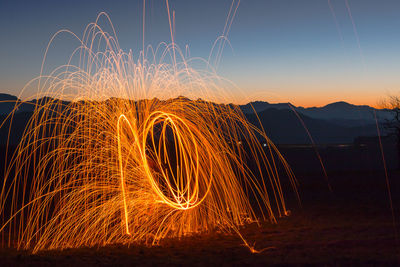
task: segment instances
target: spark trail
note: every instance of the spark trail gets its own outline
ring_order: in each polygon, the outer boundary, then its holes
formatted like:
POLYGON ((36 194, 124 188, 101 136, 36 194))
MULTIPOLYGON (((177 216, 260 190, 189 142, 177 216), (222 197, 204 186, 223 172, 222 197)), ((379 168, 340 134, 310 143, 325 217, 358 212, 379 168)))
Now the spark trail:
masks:
MULTIPOLYGON (((109 34, 100 28, 99 19, 109 17, 101 12, 95 22, 88 26, 82 38, 75 36, 80 43, 67 64, 37 78, 38 92, 34 97, 39 99, 21 140, 7 168, 0 196, 0 211, 3 222, 0 230, 7 246, 36 251, 47 249, 60 249, 87 246, 102 246, 115 243, 126 244, 134 243, 157 244, 165 237, 179 237, 218 230, 228 233, 237 233, 251 251, 257 252, 238 231, 242 225, 263 220, 277 221, 276 215, 288 215, 276 164, 281 164, 286 171, 290 182, 295 189, 296 181, 287 163, 263 131, 248 122, 239 108, 233 105, 219 104, 230 100, 226 81, 214 73, 206 61, 204 70, 190 67, 192 59, 186 59, 174 43, 141 52, 135 61, 132 53, 124 53, 120 48, 114 30, 109 34), (260 138, 269 144, 267 150, 261 146, 260 138)), ((16 111, 21 103, 16 103, 16 111)))

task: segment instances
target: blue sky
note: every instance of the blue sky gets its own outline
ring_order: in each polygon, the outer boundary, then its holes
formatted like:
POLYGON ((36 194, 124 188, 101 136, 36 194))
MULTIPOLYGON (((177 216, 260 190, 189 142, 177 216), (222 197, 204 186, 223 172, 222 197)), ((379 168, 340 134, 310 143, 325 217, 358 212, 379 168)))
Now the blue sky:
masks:
MULTIPOLYGON (((347 0, 350 11, 346 5, 346 0, 330 0, 333 14, 327 0, 242 0, 228 36, 233 49, 226 47, 218 73, 235 83, 247 97, 246 101, 255 99, 273 102, 291 102, 296 105, 319 106, 335 101, 343 100, 357 104, 376 105, 379 100, 388 94, 400 92, 400 1, 388 0, 347 0)), ((126 50, 131 49, 136 53, 142 49, 142 1, 74 1, 34 1, 0 0, 0 92, 17 94, 28 81, 38 76, 45 48, 51 36, 60 29, 66 28, 81 36, 86 25, 94 20, 99 12, 104 11, 109 14, 116 29, 121 47, 126 50)), ((213 1, 209 0, 198 1, 170 0, 170 8, 176 12, 176 41, 181 48, 188 44, 192 55, 207 58, 213 43, 221 33, 231 4, 230 0, 213 1)), ((165 0, 147 0, 145 42, 154 46, 163 41, 171 42, 165 0)), ((64 64, 76 45, 70 37, 66 36, 55 41, 55 49, 49 55, 49 63, 56 65, 64 64)))

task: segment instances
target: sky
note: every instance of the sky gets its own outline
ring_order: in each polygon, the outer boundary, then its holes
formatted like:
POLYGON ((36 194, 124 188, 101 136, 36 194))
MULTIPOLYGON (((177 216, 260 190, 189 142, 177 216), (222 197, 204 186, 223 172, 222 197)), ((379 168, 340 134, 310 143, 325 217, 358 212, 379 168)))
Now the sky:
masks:
MULTIPOLYGON (((320 106, 337 101, 345 101, 355 104, 365 104, 375 106, 387 95, 400 93, 400 5, 400 0, 241 0, 228 37, 230 45, 225 47, 217 73, 231 81, 240 89, 241 101, 261 100, 271 102, 289 102, 298 106, 320 106)), ((108 13, 116 29, 121 48, 127 51, 131 49, 136 55, 142 48, 142 30, 143 0, 118 1, 100 0, 39 1, 0 0, 0 93, 19 94, 26 83, 38 76, 46 46, 54 33, 65 28, 81 36, 87 24, 95 20, 99 11, 108 13)), ((175 41, 181 47, 189 46, 193 57, 207 58, 215 41, 222 33, 232 0, 169 0, 170 9, 175 11, 175 41)), ((165 0, 146 0, 145 44, 155 46, 161 42, 171 41, 165 0)), ((66 63, 68 56, 78 44, 68 35, 56 39, 48 56, 49 67, 66 63)))

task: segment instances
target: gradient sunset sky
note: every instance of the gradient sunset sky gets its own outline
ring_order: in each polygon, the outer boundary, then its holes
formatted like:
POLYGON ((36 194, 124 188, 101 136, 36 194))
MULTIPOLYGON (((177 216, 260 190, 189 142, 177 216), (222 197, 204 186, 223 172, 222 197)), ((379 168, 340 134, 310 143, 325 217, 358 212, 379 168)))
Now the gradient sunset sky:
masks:
MULTIPOLYGON (((400 93, 400 0, 307 0, 241 0, 228 37, 232 47, 226 46, 218 73, 235 83, 246 96, 246 100, 262 100, 270 102, 290 102, 295 105, 308 106, 319 106, 341 100, 356 104, 375 105, 388 94, 400 93)), ((132 49, 135 54, 142 49, 142 0, 120 1, 99 0, 95 1, 76 0, 62 1, 36 1, 0 0, 0 92, 18 95, 25 84, 39 75, 41 63, 47 43, 53 34, 64 27, 81 36, 86 25, 95 20, 98 13, 104 11, 108 13, 116 29, 121 47, 125 50, 132 49)), ((186 0, 170 0, 170 9, 175 10, 176 24, 176 43, 183 48, 188 44, 193 57, 207 58, 214 41, 221 35, 232 0, 186 0)), ((163 41, 171 42, 165 0, 146 0, 146 18, 145 43, 155 46, 163 41)), ((71 38, 65 37, 55 42, 56 52, 49 55, 50 64, 60 65, 68 61, 68 56, 76 46, 71 38)))

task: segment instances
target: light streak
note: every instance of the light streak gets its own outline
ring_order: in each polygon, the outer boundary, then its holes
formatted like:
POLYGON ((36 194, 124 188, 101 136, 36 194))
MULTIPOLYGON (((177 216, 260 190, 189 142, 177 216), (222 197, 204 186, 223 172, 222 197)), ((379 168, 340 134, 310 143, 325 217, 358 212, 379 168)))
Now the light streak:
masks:
POLYGON ((190 67, 191 59, 186 59, 172 39, 172 44, 141 52, 135 61, 132 53, 124 53, 120 48, 116 36, 103 31, 98 23, 100 17, 108 15, 101 12, 95 22, 87 27, 82 39, 77 38, 81 45, 74 52, 66 65, 38 78, 38 93, 35 97, 49 96, 38 102, 6 171, 0 197, 0 212, 4 223, 0 229, 8 246, 20 249, 32 249, 33 254, 40 250, 136 243, 157 244, 165 237, 179 237, 207 232, 217 229, 227 233, 237 233, 251 252, 258 252, 240 233, 240 227, 248 223, 257 223, 261 220, 277 221, 275 214, 288 215, 276 164, 281 164, 286 171, 291 184, 296 188, 296 180, 287 163, 263 130, 249 123, 237 106, 217 103, 230 101, 224 80, 207 67, 203 70, 190 67), (181 95, 201 100, 189 100, 181 95), (69 99, 68 104, 57 99, 69 99))
POLYGON ((321 166, 326 181, 330 192, 333 193, 333 191, 331 185, 329 181, 328 175, 326 171, 326 169, 320 154, 316 146, 316 144, 313 138, 304 121, 296 110, 294 106, 289 103, 290 104, 288 104, 290 108, 294 113, 299 121, 306 132, 311 142, 313 148, 321 166))
POLYGON ((334 20, 339 37, 341 41, 342 46, 344 46, 344 42, 343 35, 342 33, 338 22, 337 17, 331 2, 332 1, 328 0, 328 5, 330 9, 332 16, 334 20))
POLYGON ((359 51, 362 62, 365 71, 366 67, 365 60, 361 46, 360 40, 357 29, 350 7, 348 0, 345 0, 345 5, 350 19, 352 24, 353 30, 357 43, 357 44, 359 51))

